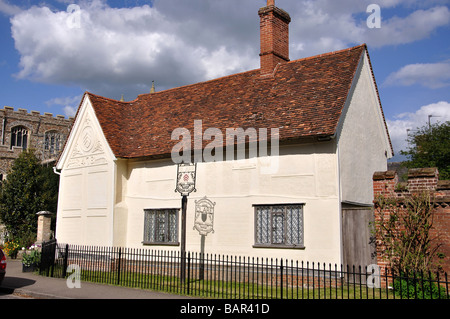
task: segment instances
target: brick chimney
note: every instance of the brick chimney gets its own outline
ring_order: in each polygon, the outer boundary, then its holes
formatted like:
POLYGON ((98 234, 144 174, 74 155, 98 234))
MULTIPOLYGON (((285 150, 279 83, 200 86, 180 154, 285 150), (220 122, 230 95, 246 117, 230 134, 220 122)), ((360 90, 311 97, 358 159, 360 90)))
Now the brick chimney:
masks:
POLYGON ((272 74, 277 64, 287 62, 289 61, 289 24, 291 21, 289 14, 283 10, 275 6, 275 0, 267 0, 267 6, 259 9, 258 13, 260 17, 260 43, 261 50, 260 54, 261 72, 261 76, 268 76, 272 74))

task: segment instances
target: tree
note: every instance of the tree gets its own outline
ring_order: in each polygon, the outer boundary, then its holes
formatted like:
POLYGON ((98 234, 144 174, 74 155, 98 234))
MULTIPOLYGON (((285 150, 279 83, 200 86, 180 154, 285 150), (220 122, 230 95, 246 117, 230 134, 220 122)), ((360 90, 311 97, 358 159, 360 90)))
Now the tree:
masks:
POLYGON ((409 168, 437 167, 440 173, 439 178, 442 180, 450 179, 450 121, 441 124, 440 123, 424 126, 421 128, 417 128, 417 131, 407 138, 409 146, 406 151, 400 151, 401 154, 406 156, 410 159, 405 162, 405 166, 409 168))
POLYGON ((36 156, 34 150, 28 150, 21 153, 18 158, 14 161, 5 181, 2 182, 0 189, 0 218, 12 238, 20 238, 36 234, 37 228, 37 218, 36 213, 43 210, 56 211, 59 179, 57 175, 52 173, 50 167, 41 166, 40 161, 36 156))

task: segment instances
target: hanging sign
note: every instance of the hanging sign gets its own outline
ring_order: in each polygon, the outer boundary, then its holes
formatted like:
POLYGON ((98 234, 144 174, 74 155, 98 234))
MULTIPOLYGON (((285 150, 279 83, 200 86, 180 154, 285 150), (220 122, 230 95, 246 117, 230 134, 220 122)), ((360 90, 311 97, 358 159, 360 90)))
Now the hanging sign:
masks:
POLYGON ((175 191, 179 192, 183 196, 188 196, 191 192, 196 191, 195 187, 196 175, 196 164, 188 163, 190 164, 186 164, 178 164, 177 173, 177 182, 175 191))
POLYGON ((205 197, 195 202, 195 213, 194 230, 198 231, 200 235, 205 236, 210 232, 214 233, 213 227, 214 217, 214 209, 215 203, 205 197))

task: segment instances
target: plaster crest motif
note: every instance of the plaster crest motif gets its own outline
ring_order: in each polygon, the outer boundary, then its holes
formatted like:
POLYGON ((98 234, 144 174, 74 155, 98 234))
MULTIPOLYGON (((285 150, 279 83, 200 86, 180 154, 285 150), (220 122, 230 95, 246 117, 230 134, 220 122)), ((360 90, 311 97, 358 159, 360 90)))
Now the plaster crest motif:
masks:
POLYGON ((72 152, 68 165, 68 168, 77 168, 101 164, 108 162, 105 157, 104 150, 100 140, 98 139, 92 126, 92 122, 88 114, 85 120, 83 124, 84 124, 80 134, 72 152))

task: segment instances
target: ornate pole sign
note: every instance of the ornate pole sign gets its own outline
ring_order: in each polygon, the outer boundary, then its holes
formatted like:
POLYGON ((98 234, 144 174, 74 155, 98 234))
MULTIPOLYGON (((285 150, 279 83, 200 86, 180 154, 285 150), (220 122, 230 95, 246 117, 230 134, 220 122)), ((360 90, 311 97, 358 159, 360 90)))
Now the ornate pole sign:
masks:
POLYGON ((185 256, 186 236, 186 221, 187 201, 187 197, 191 192, 196 191, 195 187, 197 163, 193 163, 186 164, 182 163, 183 164, 178 164, 177 171, 177 180, 176 187, 175 191, 180 193, 182 196, 182 219, 181 232, 182 230, 181 239, 181 272, 180 276, 183 283, 185 280, 185 273, 186 269, 185 264, 186 260, 185 256))
POLYGON ((214 233, 213 225, 214 219, 214 209, 215 203, 205 197, 195 202, 195 214, 194 227, 193 229, 198 231, 200 235, 205 236, 211 232, 214 233))
POLYGON ((196 191, 195 187, 196 177, 196 163, 192 164, 193 163, 186 164, 178 164, 177 173, 177 182, 175 191, 179 192, 183 196, 188 196, 191 192, 196 191))
POLYGON ((199 268, 199 279, 202 280, 204 279, 204 269, 205 265, 204 261, 205 239, 206 235, 210 233, 214 233, 213 225, 214 221, 214 210, 215 202, 210 201, 206 196, 201 199, 195 202, 195 214, 194 227, 193 229, 198 231, 201 236, 201 256, 199 268))

